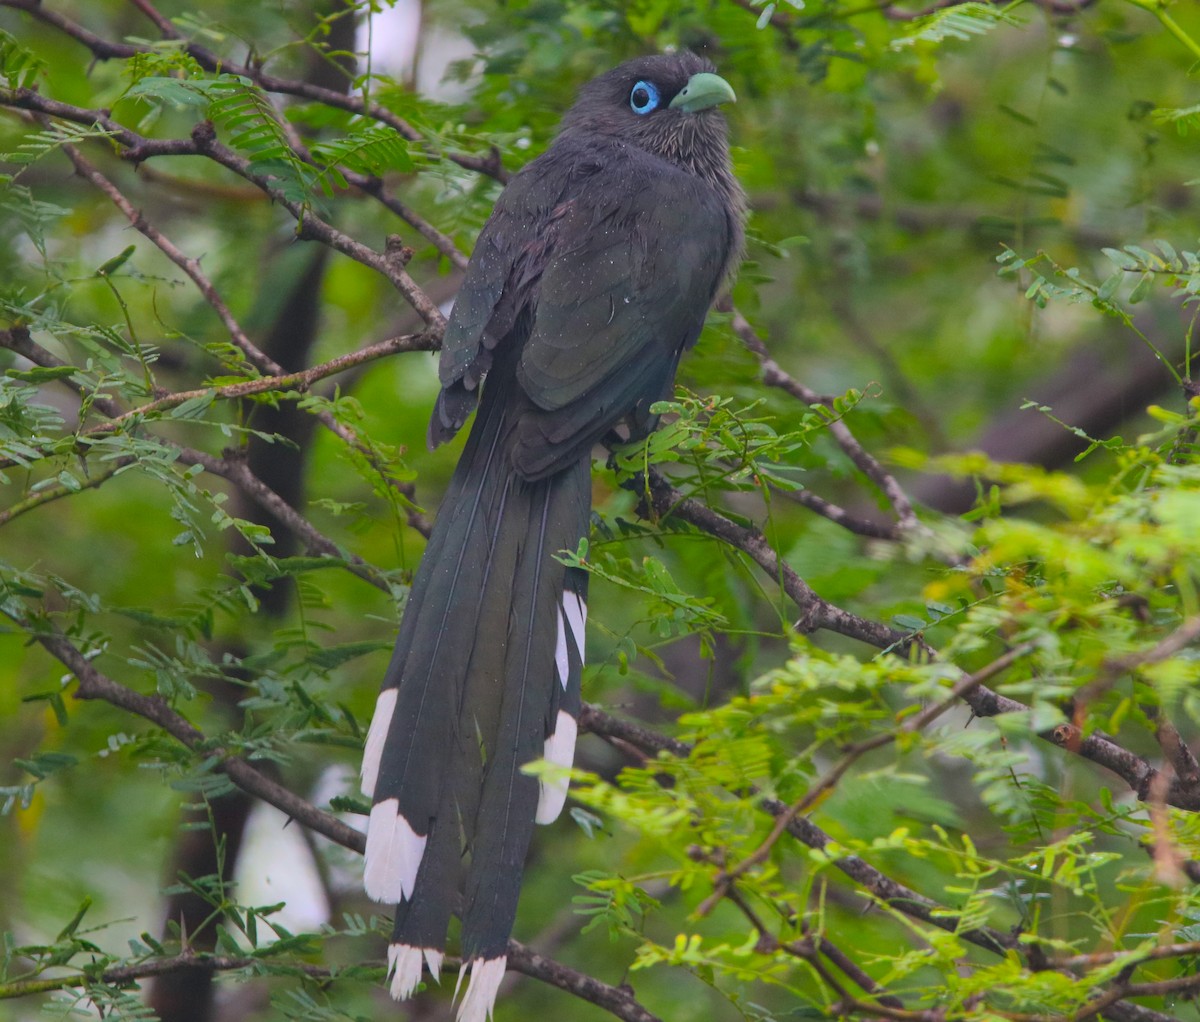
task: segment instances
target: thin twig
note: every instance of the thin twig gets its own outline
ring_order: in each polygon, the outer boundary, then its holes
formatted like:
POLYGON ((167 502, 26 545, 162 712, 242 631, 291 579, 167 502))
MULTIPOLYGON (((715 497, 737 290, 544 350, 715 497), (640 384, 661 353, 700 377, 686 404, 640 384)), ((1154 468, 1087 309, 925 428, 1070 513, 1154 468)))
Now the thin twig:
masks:
POLYGON ((70 485, 60 485, 39 490, 0 511, 0 527, 23 514, 44 505, 72 495, 86 489, 93 489, 97 488, 136 462, 134 457, 123 457, 107 463, 102 470, 90 472, 82 482, 77 480, 70 485))
POLYGON ((639 724, 613 716, 591 704, 584 703, 579 718, 579 728, 583 731, 606 737, 616 738, 633 746, 652 756, 665 752, 678 757, 686 757, 691 750, 689 745, 639 724))
MULTIPOLYGON (((216 292, 199 271, 199 263, 186 257, 147 222, 141 212, 135 209, 99 171, 82 159, 74 146, 64 145, 64 150, 80 172, 109 195, 136 228, 152 240, 193 279, 222 318, 234 339, 255 365, 266 372, 279 372, 269 358, 252 346, 240 331, 225 305, 211 296, 216 292)), ((341 173, 348 183, 375 199, 419 232, 459 269, 465 269, 468 260, 451 239, 386 190, 383 181, 378 177, 343 168, 341 173)), ((319 165, 287 119, 280 115, 277 121, 288 134, 292 148, 300 159, 312 166, 319 165)), ((154 9, 143 0, 131 0, 148 12, 154 9)), ((165 22, 158 25, 168 39, 179 37, 166 35, 171 23, 165 22)))
MULTIPOLYGON (((878 901, 906 914, 952 932, 957 932, 958 918, 941 906, 888 877, 856 856, 832 859, 832 864, 873 895, 878 901)), ((581 721, 588 720, 588 729, 600 734, 612 733, 654 755, 664 751, 674 755, 687 755, 692 749, 687 743, 672 741, 673 748, 666 748, 661 736, 639 725, 629 725, 592 708, 589 713, 581 714, 581 721)), ((1000 954, 1023 947, 1016 937, 984 927, 959 933, 965 940, 1000 954)), ((833 839, 818 826, 805 817, 795 817, 790 820, 786 828, 788 833, 810 847, 824 851, 833 839)), ((788 805, 776 799, 761 799, 760 806, 775 818, 788 813, 788 805)))
MULTIPOLYGON (((0 983, 0 1001, 71 988, 81 988, 98 982, 115 987, 124 987, 141 980, 188 970, 227 972, 244 971, 300 974, 315 980, 336 981, 342 976, 342 970, 293 961, 282 962, 259 956, 210 955, 187 949, 179 954, 106 969, 98 975, 79 973, 63 976, 33 978, 0 983)), ((537 952, 516 941, 510 941, 506 950, 510 967, 600 1007, 624 1022, 661 1022, 658 1018, 642 1006, 627 987, 613 987, 537 952)), ((443 962, 444 968, 461 968, 461 959, 448 955, 443 962)), ((378 971, 385 971, 385 963, 379 962, 378 971)))
MULTIPOLYGON (((1106 768, 1122 778, 1140 801, 1147 801, 1152 783, 1158 772, 1146 759, 1125 748, 1103 732, 1095 731, 1085 736, 1079 727, 1070 723, 1064 723, 1038 733, 1040 738, 1106 768)), ((989 717, 1007 713, 1030 714, 1031 706, 1000 694, 980 684, 962 697, 977 717, 989 717)), ((1177 777, 1171 781, 1165 802, 1177 808, 1200 812, 1200 784, 1190 784, 1177 777)))
MULTIPOLYGON (((465 270, 469 260, 449 236, 440 231, 406 204, 386 190, 382 179, 343 168, 341 172, 347 182, 373 198, 397 216, 409 224, 423 236, 458 269, 465 270)), ((307 150, 300 148, 300 155, 306 156, 307 150)))
MULTIPOLYGON (((55 368, 64 367, 70 364, 54 355, 41 346, 34 342, 26 326, 18 324, 7 330, 0 330, 0 347, 6 348, 22 356, 35 365, 55 368)), ((107 416, 114 417, 122 413, 121 405, 113 399, 99 395, 90 395, 83 386, 67 377, 60 377, 58 382, 63 383, 78 395, 81 399, 88 397, 94 407, 107 416)))
POLYGON ((102 435, 118 431, 130 424, 140 422, 188 402, 206 397, 216 400, 238 399, 266 393, 307 390, 314 382, 342 372, 349 368, 402 351, 434 351, 435 344, 427 333, 418 333, 392 337, 304 370, 273 376, 267 376, 227 385, 175 392, 122 413, 111 420, 85 430, 84 436, 102 435))
POLYGON ((1173 656, 1200 640, 1200 615, 1186 620, 1149 649, 1130 653, 1104 661, 1097 670, 1094 678, 1075 693, 1077 721, 1084 708, 1109 689, 1123 676, 1134 672, 1140 667, 1161 662, 1173 656))
POLYGON ((897 997, 890 995, 845 953, 824 936, 808 938, 815 941, 816 948, 849 978, 867 993, 877 998, 879 1003, 887 1007, 903 1009, 905 1004, 897 997))
POLYGON ((878 522, 857 516, 807 489, 795 490, 783 490, 773 486, 771 491, 790 501, 805 507, 850 532, 869 538, 893 541, 901 540, 901 531, 890 522, 878 522))
MULTIPOLYGON (((911 917, 956 934, 963 940, 1003 956, 1007 951, 1030 950, 1015 936, 984 926, 960 930, 961 919, 941 905, 887 876, 857 856, 843 856, 832 860, 832 865, 857 883, 880 903, 911 917)), ((834 840, 806 816, 792 817, 787 826, 787 832, 806 846, 824 852, 834 840)), ((760 803, 764 810, 776 817, 786 814, 789 806, 778 799, 766 798, 760 803)))
MULTIPOLYGON (((829 431, 843 451, 852 461, 884 494, 896 515, 901 530, 914 531, 922 528, 909 499, 897 480, 881 466, 875 458, 869 454, 841 419, 834 419, 828 423, 829 431)), ((731 328, 747 348, 758 357, 762 367, 764 384, 782 389, 807 405, 832 406, 829 399, 808 388, 785 372, 773 359, 745 316, 729 303, 722 303, 722 308, 732 313, 731 328)))
POLYGON ((284 369, 252 343, 233 315, 213 284, 202 270, 198 261, 186 255, 133 205, 118 188, 71 144, 65 144, 61 147, 78 173, 106 195, 138 231, 146 237, 192 280, 208 304, 214 309, 233 342, 253 365, 263 372, 274 375, 283 375, 284 369))
MULTIPOLYGON (((245 492, 254 502, 270 510, 278 505, 290 508, 288 513, 274 512, 279 520, 290 521, 293 515, 305 524, 293 530, 312 552, 336 552, 336 546, 321 534, 246 468, 233 482, 250 487, 245 492)), ((57 367, 69 365, 32 340, 26 328, 18 326, 8 330, 0 330, 0 347, 7 347, 40 366, 57 367)), ((348 429, 337 429, 336 433, 362 454, 391 486, 411 501, 413 486, 390 478, 369 449, 348 429)), ((188 463, 201 464, 215 474, 230 478, 223 469, 225 460, 184 447, 174 441, 158 437, 156 442, 179 450, 181 459, 188 463)), ((353 361, 340 363, 344 368, 365 363, 371 359, 363 353, 373 352, 375 358, 390 353, 390 348, 412 334, 385 340, 351 355, 339 357, 353 361)), ((339 553, 336 555, 349 561, 351 571, 377 587, 389 589, 376 568, 356 556, 339 553)), ((110 418, 117 418, 124 414, 115 400, 97 396, 91 398, 91 404, 110 418)), ((427 537, 430 532, 430 524, 416 508, 410 505, 405 508, 408 524, 427 537)), ((0 524, 29 508, 15 505, 0 516, 0 524)), ((84 387, 68 379, 59 379, 83 398, 88 396, 84 387)), ((46 500, 70 495, 66 487, 59 487, 45 493, 46 500)), ((320 410, 318 414, 323 422, 327 416, 334 426, 342 427, 327 411, 320 410)), ((93 484, 89 479, 88 485, 98 485, 112 476, 107 475, 93 484)), ((323 365, 329 366, 340 360, 336 359, 323 365)), ((35 505, 32 497, 27 503, 35 505)))
POLYGON ((805 634, 824 629, 855 638, 882 649, 895 650, 903 654, 928 648, 918 636, 896 630, 853 614, 822 599, 786 562, 782 561, 761 531, 739 525, 695 499, 686 497, 672 486, 657 469, 651 469, 644 477, 640 475, 628 484, 630 489, 649 497, 654 514, 659 517, 670 516, 689 523, 745 553, 779 584, 784 592, 797 606, 801 614, 794 627, 805 634))
POLYGON ((569 968, 510 938, 507 949, 508 965, 513 969, 552 985, 600 1007, 626 1022, 662 1022, 659 1018, 639 1003, 628 986, 615 987, 600 981, 587 974, 569 968))
POLYGON ((234 452, 227 452, 226 457, 217 457, 189 448, 179 447, 179 459, 181 463, 200 465, 207 471, 232 483, 255 504, 267 511, 295 535, 310 555, 323 555, 344 561, 347 570, 385 593, 391 593, 391 587, 382 572, 359 556, 345 551, 323 534, 277 493, 253 473, 244 459, 234 452))
MULTIPOLYGON (((383 591, 390 592, 390 586, 379 570, 358 556, 343 551, 251 472, 245 461, 232 452, 221 458, 186 447, 172 440, 158 437, 155 442, 177 451, 181 463, 200 465, 208 471, 233 483, 252 501, 271 513, 300 539, 310 553, 333 556, 346 561, 348 570, 383 591)), ((80 486, 94 489, 137 461, 132 456, 118 459, 73 488, 60 486, 42 490, 0 512, 0 525, 35 507, 77 492, 80 486)), ((8 347, 42 366, 58 366, 67 364, 31 340, 23 327, 7 331, 0 330, 0 347, 8 347)), ((116 403, 108 399, 97 398, 92 403, 116 420, 133 413, 122 413, 116 403)), ((393 344, 405 338, 394 338, 341 358, 356 359, 349 365, 367 361, 363 353, 393 344)), ((273 378, 266 378, 253 383, 267 384, 283 382, 273 378)), ((102 432, 111 423, 104 423, 91 432, 102 432)), ((84 388, 66 381, 82 395, 84 388)), ((194 396, 213 392, 209 390, 193 392, 194 396)), ((91 435, 86 430, 81 436, 91 435)))
POLYGON ((1063 970, 1084 971, 1100 966, 1127 959, 1130 964, 1140 964, 1144 962, 1180 957, 1200 956, 1200 941, 1164 945, 1144 950, 1117 950, 1106 952, 1098 952, 1053 959, 1049 963, 1052 968, 1063 970))

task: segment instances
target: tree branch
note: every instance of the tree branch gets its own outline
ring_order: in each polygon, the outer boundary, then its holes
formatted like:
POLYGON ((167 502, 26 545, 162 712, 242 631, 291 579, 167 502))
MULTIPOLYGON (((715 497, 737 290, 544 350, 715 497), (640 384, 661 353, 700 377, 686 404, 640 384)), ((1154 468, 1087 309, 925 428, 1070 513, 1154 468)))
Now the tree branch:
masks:
MULTIPOLYGON (((219 395, 211 388, 191 391, 183 400, 208 394, 233 398, 277 390, 307 389, 313 382, 400 351, 431 350, 436 343, 428 333, 402 335, 385 340, 298 373, 287 374, 280 368, 281 377, 267 377, 228 386, 236 388, 250 386, 250 390, 219 395)), ((315 411, 318 420, 364 457, 390 486, 411 502, 414 494, 413 486, 390 477, 372 450, 360 440, 353 430, 345 426, 324 408, 315 411)), ((69 365, 33 341, 26 328, 19 326, 8 330, 0 330, 0 347, 9 348, 39 366, 56 367, 69 365)), ((135 412, 123 411, 114 399, 97 396, 91 399, 91 404, 114 421, 132 417, 135 412)), ((423 515, 411 504, 405 510, 409 525, 427 537, 431 527, 423 515)), ((100 434, 112 431, 112 423, 104 423, 85 431, 81 435, 100 434)), ((63 382, 82 397, 87 393, 82 386, 68 379, 63 382)), ((141 413, 155 409, 156 401, 140 408, 141 413)), ((179 404, 168 399, 180 395, 168 395, 166 408, 179 404)), ((172 446, 178 445, 160 438, 159 442, 172 446)))
POLYGON ((230 311, 215 287, 203 272, 198 261, 187 256, 159 230, 150 223, 141 211, 136 209, 117 187, 83 156, 75 145, 67 144, 61 146, 78 173, 106 195, 138 231, 152 242, 191 279, 206 301, 217 314, 233 342, 260 371, 274 375, 283 375, 283 369, 252 343, 230 311))
POLYGON ((34 631, 34 638, 50 653, 67 667, 79 682, 74 696, 79 699, 100 699, 155 724, 191 750, 202 751, 219 760, 219 767, 238 787, 272 805, 310 829, 349 849, 362 853, 365 848, 365 835, 311 804, 261 773, 244 760, 220 747, 211 747, 205 735, 159 696, 144 695, 117 682, 100 672, 81 651, 61 634, 34 631))
POLYGON ((179 447, 179 460, 185 464, 200 465, 207 471, 232 483, 253 502, 271 514, 298 538, 310 554, 334 557, 346 562, 347 570, 385 593, 391 594, 391 586, 379 569, 359 556, 345 552, 334 542, 323 534, 277 493, 255 475, 239 452, 227 452, 225 457, 219 458, 185 447, 179 447))
POLYGON ((204 155, 254 184, 276 203, 288 211, 297 222, 297 233, 300 238, 318 241, 375 270, 388 279, 439 337, 446 322, 440 311, 404 269, 405 258, 402 246, 389 247, 389 252, 380 253, 335 228, 307 207, 291 198, 266 175, 257 172, 251 161, 218 141, 213 124, 204 120, 193 128, 190 139, 149 139, 115 121, 106 111, 78 107, 47 98, 30 89, 21 88, 14 90, 0 89, 0 104, 101 129, 110 138, 125 149, 124 158, 135 163, 157 156, 204 155))
POLYGON ((660 1022, 659 1018, 650 1012, 636 1000, 628 986, 615 987, 597 980, 589 975, 569 968, 510 938, 507 949, 508 963, 511 968, 568 992, 605 1010, 626 1022, 660 1022))
POLYGON ((771 491, 790 501, 805 507, 850 532, 869 538, 885 540, 895 542, 902 538, 901 531, 891 523, 879 522, 860 517, 806 489, 796 490, 783 490, 773 486, 771 491))
POLYGON ((107 435, 190 401, 208 396, 214 399, 238 399, 264 393, 286 391, 304 391, 317 381, 337 374, 355 366, 400 352, 436 350, 436 343, 427 332, 393 337, 301 371, 257 378, 238 383, 171 393, 118 415, 110 421, 98 424, 84 431, 85 436, 107 435))
MULTIPOLYGON (((258 67, 228 60, 193 42, 188 42, 184 50, 208 72, 234 74, 248 78, 266 92, 295 96, 367 117, 389 126, 408 141, 425 143, 424 136, 409 123, 380 104, 304 81, 280 78, 268 74, 258 67)), ((62 15, 49 9, 39 0, 0 0, 0 5, 23 11, 66 34, 90 50, 97 60, 126 59, 139 53, 152 52, 152 47, 108 41, 62 15)), ((499 152, 493 148, 486 157, 457 153, 444 154, 445 158, 463 168, 487 175, 505 183, 509 177, 500 160, 499 152)), ((180 38, 173 26, 160 15, 154 22, 167 38, 180 38)))
MULTIPOLYGON (((1152 784, 1159 773, 1146 759, 1124 748, 1109 736, 1097 731, 1087 736, 1074 724, 1065 723, 1038 733, 1040 738, 1108 769, 1123 779, 1141 802, 1148 801, 1152 784)), ((982 684, 964 694, 964 700, 977 717, 990 717, 1005 713, 1030 713, 1032 707, 993 691, 982 684)), ((1200 812, 1200 785, 1188 783, 1175 776, 1171 781, 1164 801, 1177 808, 1200 812)))
MULTIPOLYGON (((315 980, 337 981, 345 971, 296 962, 280 963, 265 957, 212 955, 186 950, 177 955, 106 969, 97 977, 81 973, 64 976, 18 980, 0 983, 0 1000, 11 999, 59 990, 86 986, 97 981, 113 987, 124 987, 141 980, 194 969, 223 972, 247 969, 299 974, 315 980)), ((662 1022, 659 1018, 643 1007, 626 987, 614 987, 547 957, 516 941, 510 941, 507 950, 509 966, 516 971, 558 988, 607 1011, 624 1022, 662 1022)), ((461 960, 448 956, 442 964, 448 968, 461 968, 461 960)), ((382 973, 386 967, 380 962, 378 969, 382 973)))
POLYGON ((958 680, 947 697, 910 718, 896 731, 882 733, 847 747, 837 764, 812 785, 776 819, 775 825, 756 850, 732 868, 721 872, 716 879, 713 892, 696 910, 697 915, 708 915, 733 883, 752 868, 766 861, 772 849, 794 818, 812 808, 822 796, 835 787, 854 763, 867 753, 896 741, 900 734, 916 732, 934 720, 983 682, 1002 673, 1036 648, 1033 644, 1026 644, 1005 654, 975 673, 958 680))
MULTIPOLYGON (((911 502, 896 478, 886 471, 873 456, 869 454, 841 419, 834 419, 828 423, 829 431, 843 451, 867 478, 879 488, 893 509, 901 530, 914 531, 923 528, 917 518, 911 502)), ((787 374, 773 359, 747 319, 729 301, 723 301, 719 307, 732 313, 732 329, 747 348, 758 357, 762 367, 764 384, 784 390, 807 405, 821 405, 832 408, 830 400, 807 387, 787 374)))
POLYGON ((646 477, 640 474, 627 485, 633 492, 645 495, 648 486, 650 505, 656 517, 671 516, 687 522, 745 553, 778 583, 801 612, 795 624, 797 630, 806 634, 821 629, 827 629, 886 650, 894 649, 905 655, 915 648, 931 652, 920 637, 859 617, 824 600, 780 558, 761 531, 739 525, 695 499, 686 497, 672 486, 660 472, 652 468, 646 477))

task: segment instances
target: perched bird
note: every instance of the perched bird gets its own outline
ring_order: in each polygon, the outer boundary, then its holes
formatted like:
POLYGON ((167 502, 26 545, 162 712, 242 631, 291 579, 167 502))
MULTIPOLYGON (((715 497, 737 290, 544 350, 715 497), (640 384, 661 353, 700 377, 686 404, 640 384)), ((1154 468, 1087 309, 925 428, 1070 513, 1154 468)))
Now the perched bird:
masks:
POLYGON ((423 962, 437 979, 452 912, 461 918, 461 956, 471 975, 459 1012, 460 1022, 484 1022, 502 977, 532 825, 551 822, 563 808, 567 785, 528 777, 521 768, 540 757, 569 767, 574 757, 584 646, 587 574, 562 566, 554 554, 575 549, 590 524, 590 454, 597 441, 622 424, 634 438, 655 428, 651 405, 671 393, 679 356, 696 341, 709 307, 742 247, 744 196, 731 171, 721 104, 735 100, 733 89, 700 56, 685 52, 635 58, 585 85, 550 148, 512 178, 478 239, 447 326, 439 366, 441 389, 428 431, 431 447, 450 439, 480 405, 417 573, 365 746, 361 788, 371 800, 364 884, 372 899, 398 905, 388 957, 392 995, 404 1000, 419 984, 423 962))

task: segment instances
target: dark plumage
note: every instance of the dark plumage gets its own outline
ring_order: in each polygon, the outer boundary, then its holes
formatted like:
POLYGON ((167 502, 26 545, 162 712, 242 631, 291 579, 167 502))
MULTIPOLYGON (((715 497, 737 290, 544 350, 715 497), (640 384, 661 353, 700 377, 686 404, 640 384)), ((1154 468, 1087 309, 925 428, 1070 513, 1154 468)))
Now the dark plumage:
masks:
POLYGON ((565 118, 555 143, 509 182, 478 240, 446 331, 439 370, 442 387, 428 430, 431 446, 452 437, 479 403, 479 410, 420 565, 369 733, 363 766, 363 791, 373 799, 366 854, 366 887, 372 898, 398 904, 389 959, 393 995, 406 998, 419 982, 423 961, 437 977, 451 912, 462 917, 462 955, 472 974, 458 1017, 475 1022, 488 1015, 500 980, 533 823, 551 821, 562 808, 566 786, 535 781, 520 768, 540 756, 568 766, 572 761, 580 695, 587 579, 552 556, 585 537, 590 513, 590 453, 594 444, 622 421, 635 437, 655 427, 650 405, 670 393, 680 355, 695 342, 715 293, 742 248, 743 195, 731 173, 721 103, 734 100, 731 88, 697 55, 683 53, 634 59, 588 83, 565 118))

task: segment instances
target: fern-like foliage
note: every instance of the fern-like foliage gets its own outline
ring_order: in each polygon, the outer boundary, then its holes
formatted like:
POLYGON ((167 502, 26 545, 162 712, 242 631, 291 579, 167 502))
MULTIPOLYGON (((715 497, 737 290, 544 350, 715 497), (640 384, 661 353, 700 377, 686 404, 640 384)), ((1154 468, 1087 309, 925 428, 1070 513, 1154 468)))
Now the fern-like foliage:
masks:
POLYGON ((386 125, 372 124, 335 140, 314 144, 312 148, 313 157, 322 167, 315 182, 327 196, 332 195, 333 188, 345 188, 347 183, 340 167, 364 174, 379 176, 388 171, 410 172, 413 168, 413 161, 408 151, 407 141, 392 128, 386 125))
POLYGON ((1155 123, 1162 125, 1173 125, 1180 136, 1185 136, 1191 131, 1200 130, 1200 105, 1194 105, 1189 107, 1179 108, 1157 108, 1151 112, 1151 117, 1155 123))
POLYGON ((290 144, 285 129, 268 97, 245 76, 223 74, 212 78, 183 78, 149 75, 135 81, 125 95, 146 101, 155 106, 200 107, 208 118, 227 135, 228 144, 248 157, 260 174, 271 177, 276 189, 289 201, 305 206, 309 199, 314 172, 303 163, 290 144))
POLYGON ((203 67, 185 50, 185 40, 160 40, 153 49, 135 52, 122 65, 122 74, 135 84, 147 78, 177 78, 182 76, 188 79, 200 78, 203 74, 203 67))
POLYGON ((967 41, 975 37, 986 34, 1001 24, 1020 25, 1020 21, 1009 14, 1007 8, 998 8, 986 3, 970 1, 942 9, 928 16, 916 20, 914 31, 891 42, 890 49, 900 50, 922 42, 937 45, 949 40, 967 41))
MULTIPOLYGON (((27 469, 43 457, 43 446, 52 445, 64 422, 60 412, 40 400, 37 386, 6 377, 0 377, 0 459, 27 469)), ((0 483, 8 483, 8 477, 0 471, 0 483)))
POLYGON ((246 77, 226 73, 212 78, 178 76, 144 72, 168 70, 174 67, 167 55, 156 55, 156 59, 137 69, 137 76, 125 95, 151 103, 157 111, 164 106, 198 107, 225 133, 230 146, 249 157, 258 172, 271 177, 274 185, 288 200, 305 207, 311 204, 316 191, 331 197, 335 188, 345 188, 347 184, 342 168, 376 177, 388 171, 410 172, 415 166, 405 139, 389 126, 371 123, 354 125, 345 137, 312 145, 313 166, 303 161, 292 146, 284 126, 268 97, 246 77))
POLYGON ((23 136, 21 143, 15 150, 0 154, 0 161, 26 166, 34 163, 67 144, 76 144, 88 139, 108 137, 109 132, 97 125, 85 125, 63 122, 54 122, 42 131, 31 132, 23 136))
POLYGON ((7 32, 0 30, 0 77, 6 87, 11 89, 24 88, 33 88, 37 78, 44 68, 44 62, 29 50, 19 44, 15 38, 7 32))
POLYGON ((52 203, 36 199, 28 188, 14 182, 10 175, 0 175, 0 230, 4 230, 5 236, 11 236, 13 232, 5 229, 5 221, 15 220, 24 234, 28 237, 43 259, 47 257, 45 236, 48 226, 71 211, 52 203))
POLYGON ((229 142, 235 148, 247 154, 256 162, 267 160, 299 161, 292 151, 283 127, 266 95, 249 80, 241 76, 223 75, 208 83, 209 115, 216 125, 230 132, 229 142))

